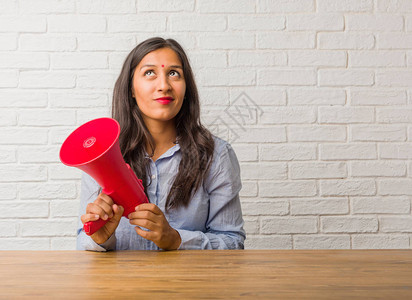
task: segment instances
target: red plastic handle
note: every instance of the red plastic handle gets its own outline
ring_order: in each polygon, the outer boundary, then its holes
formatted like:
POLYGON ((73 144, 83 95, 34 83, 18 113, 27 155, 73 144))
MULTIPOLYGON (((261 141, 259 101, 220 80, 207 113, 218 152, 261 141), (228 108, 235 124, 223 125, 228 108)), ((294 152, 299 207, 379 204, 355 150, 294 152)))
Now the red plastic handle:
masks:
POLYGON ((84 223, 84 224, 83 228, 86 234, 90 236, 96 232, 106 224, 110 219, 105 220, 101 219, 99 219, 97 220, 84 223))

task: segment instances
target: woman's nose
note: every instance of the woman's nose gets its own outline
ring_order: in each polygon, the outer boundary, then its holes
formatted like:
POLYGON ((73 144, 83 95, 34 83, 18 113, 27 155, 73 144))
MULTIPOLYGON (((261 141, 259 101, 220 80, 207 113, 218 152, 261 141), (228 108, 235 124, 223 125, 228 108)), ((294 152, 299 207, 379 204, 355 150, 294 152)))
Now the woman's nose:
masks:
POLYGON ((171 88, 167 75, 164 74, 164 75, 159 76, 158 83, 158 90, 169 90, 171 88))

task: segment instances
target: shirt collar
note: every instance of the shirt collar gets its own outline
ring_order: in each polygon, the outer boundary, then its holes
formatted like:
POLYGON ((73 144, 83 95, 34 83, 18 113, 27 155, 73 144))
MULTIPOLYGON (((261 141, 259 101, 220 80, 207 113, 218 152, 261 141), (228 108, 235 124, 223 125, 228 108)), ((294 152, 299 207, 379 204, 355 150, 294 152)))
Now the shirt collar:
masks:
MULTIPOLYGON (((180 150, 180 146, 176 141, 176 144, 172 147, 170 148, 157 159, 157 160, 173 156, 176 152, 180 150)), ((150 158, 146 151, 145 153, 145 158, 150 158)))

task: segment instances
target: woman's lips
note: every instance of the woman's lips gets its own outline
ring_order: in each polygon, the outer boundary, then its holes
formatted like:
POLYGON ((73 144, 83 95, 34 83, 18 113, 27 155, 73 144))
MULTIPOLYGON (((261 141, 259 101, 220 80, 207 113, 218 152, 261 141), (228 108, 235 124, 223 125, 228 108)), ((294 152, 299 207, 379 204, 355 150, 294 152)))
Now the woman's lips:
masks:
POLYGON ((172 97, 160 97, 162 98, 158 98, 155 100, 159 103, 164 105, 168 104, 174 100, 172 97))

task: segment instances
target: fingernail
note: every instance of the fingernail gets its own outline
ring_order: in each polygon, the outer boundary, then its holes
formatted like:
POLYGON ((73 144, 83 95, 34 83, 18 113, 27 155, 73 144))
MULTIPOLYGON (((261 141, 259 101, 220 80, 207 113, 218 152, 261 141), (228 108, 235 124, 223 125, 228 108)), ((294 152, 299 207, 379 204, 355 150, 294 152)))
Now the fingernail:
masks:
POLYGON ((139 206, 137 206, 136 205, 135 210, 138 210, 139 208, 139 206))
POLYGON ((100 217, 100 216, 96 214, 94 217, 96 218, 94 219, 99 219, 100 217))
POLYGON ((108 218, 108 215, 106 213, 103 218, 105 220, 109 219, 108 218))

